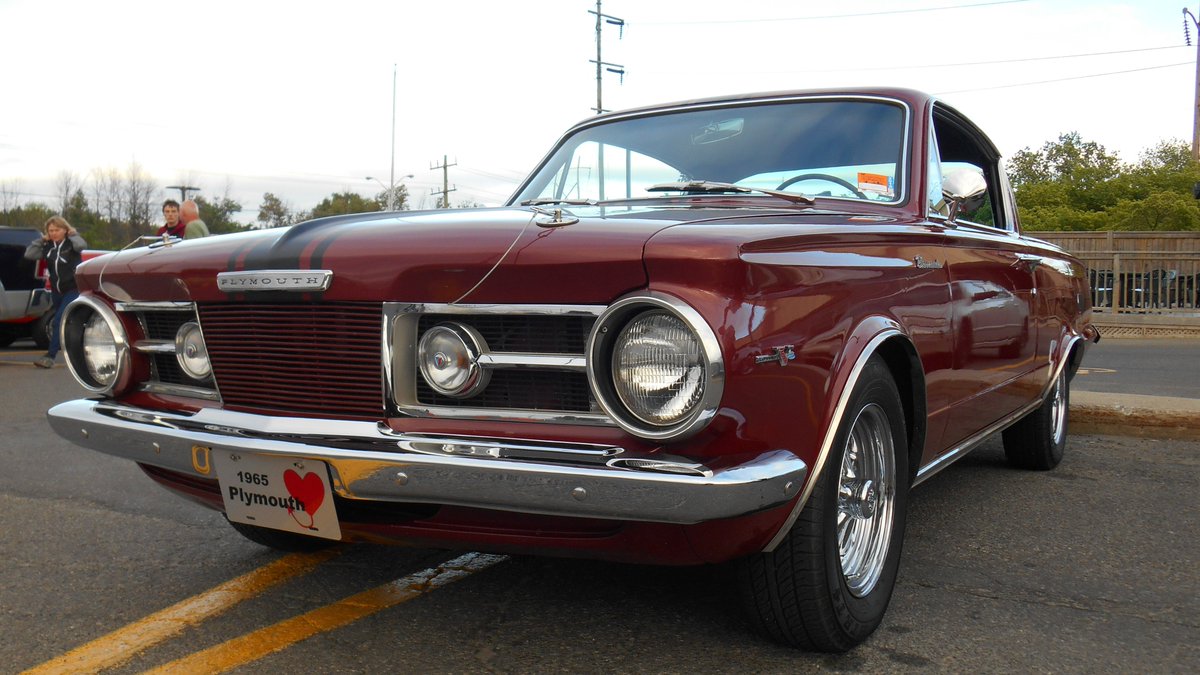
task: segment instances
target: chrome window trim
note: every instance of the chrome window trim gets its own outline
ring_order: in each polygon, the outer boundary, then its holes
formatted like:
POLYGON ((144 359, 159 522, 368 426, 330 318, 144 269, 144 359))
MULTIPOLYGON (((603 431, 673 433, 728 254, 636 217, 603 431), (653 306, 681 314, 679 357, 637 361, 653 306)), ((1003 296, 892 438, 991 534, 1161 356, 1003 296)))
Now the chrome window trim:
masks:
MULTIPOLYGON (((388 416, 408 416, 426 418, 446 418, 482 421, 514 421, 611 426, 616 425, 607 415, 599 413, 550 412, 524 409, 479 408, 425 404, 417 401, 415 390, 420 372, 416 361, 418 341, 417 326, 421 316, 428 314, 536 316, 566 316, 599 317, 606 309, 604 305, 469 304, 386 302, 383 306, 382 354, 385 398, 388 416)), ((559 354, 555 355, 489 351, 480 356, 479 365, 488 368, 518 368, 547 369, 580 372, 586 370, 586 355, 559 354)))
POLYGON ((701 315, 692 307, 674 296, 654 291, 623 298, 609 307, 594 325, 587 344, 587 372, 593 394, 602 410, 622 429, 641 438, 659 441, 681 440, 703 429, 715 416, 722 398, 725 378, 723 354, 715 333, 701 315), (607 386, 600 384, 611 380, 611 374, 596 372, 600 359, 592 358, 596 349, 608 349, 604 336, 608 333, 617 335, 610 323, 623 322, 624 317, 640 311, 639 307, 665 309, 684 322, 700 341, 704 353, 706 378, 704 395, 694 410, 681 421, 666 427, 652 427, 640 422, 628 412, 616 397, 610 398, 607 386))
POLYGON ((850 199, 846 201, 888 206, 900 206, 909 199, 913 182, 909 162, 912 155, 913 133, 913 112, 908 103, 898 98, 886 96, 847 93, 843 94, 794 94, 687 104, 672 105, 655 109, 613 113, 582 121, 565 132, 524 179, 506 202, 506 206, 518 206, 517 199, 569 137, 592 127, 614 122, 681 112, 774 104, 816 101, 865 101, 887 103, 897 105, 904 111, 903 135, 901 153, 898 163, 900 174, 897 178, 902 189, 895 200, 875 202, 850 199))

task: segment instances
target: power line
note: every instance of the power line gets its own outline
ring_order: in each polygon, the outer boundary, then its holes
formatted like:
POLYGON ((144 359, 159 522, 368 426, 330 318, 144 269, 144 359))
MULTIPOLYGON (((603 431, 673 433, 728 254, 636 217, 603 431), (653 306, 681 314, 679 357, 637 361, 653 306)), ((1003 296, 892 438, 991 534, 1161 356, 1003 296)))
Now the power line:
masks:
MULTIPOLYGON (((982 61, 949 63, 885 66, 874 66, 826 69, 809 69, 778 71, 752 71, 756 75, 804 73, 824 73, 863 72, 907 70, 980 66, 1056 60, 1146 52, 1187 48, 1183 46, 1167 46, 1100 52, 1005 59, 982 61)), ((651 74, 673 72, 677 71, 653 71, 646 71, 651 74)), ((746 71, 728 71, 741 73, 746 71)))
POLYGON ((974 92, 1030 86, 1076 80, 1087 79, 1154 70, 1176 67, 1184 65, 1193 65, 1192 61, 1118 71, 1036 81, 958 90, 935 92, 936 95, 942 95, 974 92))
POLYGON ((789 21, 807 21, 903 14, 962 9, 1029 2, 1031 0, 995 0, 990 2, 897 10, 886 10, 874 12, 870 12, 779 18, 747 19, 726 19, 694 21, 646 22, 638 24, 649 26, 689 25, 717 24, 758 23, 789 21))

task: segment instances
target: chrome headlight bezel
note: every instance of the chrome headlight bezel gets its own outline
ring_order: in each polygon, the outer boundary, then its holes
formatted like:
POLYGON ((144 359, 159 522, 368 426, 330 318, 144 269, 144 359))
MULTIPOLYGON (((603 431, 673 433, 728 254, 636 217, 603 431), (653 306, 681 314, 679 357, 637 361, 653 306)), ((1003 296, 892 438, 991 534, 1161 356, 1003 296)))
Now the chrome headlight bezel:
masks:
POLYGON ((212 365, 202 331, 198 323, 194 321, 188 321, 180 326, 176 333, 175 342, 176 361, 184 374, 188 377, 199 382, 204 382, 210 379, 212 375, 212 365), (193 368, 192 360, 200 360, 199 368, 193 368))
POLYGON ((490 371, 479 363, 480 357, 488 351, 487 344, 477 330, 463 323, 448 321, 437 324, 423 333, 418 344, 417 355, 418 369, 426 384, 437 393, 451 398, 462 399, 470 398, 484 389, 490 381, 490 371), (432 369, 444 367, 438 360, 447 358, 460 363, 463 369, 461 380, 453 386, 447 386, 436 378, 432 369), (446 339, 458 354, 446 354, 433 343, 439 339, 446 339))
POLYGON ((662 441, 681 440, 696 433, 707 425, 715 415, 722 397, 725 377, 722 353, 716 335, 708 324, 695 309, 675 297, 660 293, 651 293, 622 299, 610 306, 597 320, 589 337, 587 349, 587 369, 589 382, 598 405, 625 431, 644 439, 662 441), (614 351, 625 328, 633 321, 649 312, 669 314, 689 330, 699 346, 703 372, 699 381, 704 390, 689 409, 675 420, 665 424, 653 422, 631 410, 622 399, 613 380, 614 351))
POLYGON ((77 382, 87 390, 98 394, 113 395, 120 393, 128 387, 131 375, 130 348, 128 338, 123 325, 116 313, 108 304, 89 295, 81 295, 66 308, 62 320, 60 335, 67 365, 77 382), (85 329, 92 320, 101 320, 111 334, 115 351, 115 365, 113 377, 106 382, 98 379, 90 372, 84 343, 85 329))

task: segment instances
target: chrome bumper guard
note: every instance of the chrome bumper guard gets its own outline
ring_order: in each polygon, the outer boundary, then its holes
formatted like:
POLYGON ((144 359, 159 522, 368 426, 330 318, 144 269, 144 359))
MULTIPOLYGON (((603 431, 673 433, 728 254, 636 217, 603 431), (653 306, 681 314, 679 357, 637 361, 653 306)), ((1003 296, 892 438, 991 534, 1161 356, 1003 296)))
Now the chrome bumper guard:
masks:
POLYGON ((688 524, 745 515, 786 503, 800 492, 809 467, 788 450, 771 450, 743 464, 714 471, 700 465, 675 462, 657 456, 631 457, 615 447, 506 439, 397 433, 377 423, 263 416, 207 408, 193 414, 159 412, 93 400, 73 400, 55 406, 47 412, 51 427, 64 438, 89 449, 194 476, 213 479, 207 452, 230 451, 324 461, 330 467, 333 490, 346 499, 453 505, 524 513, 682 524, 688 524))

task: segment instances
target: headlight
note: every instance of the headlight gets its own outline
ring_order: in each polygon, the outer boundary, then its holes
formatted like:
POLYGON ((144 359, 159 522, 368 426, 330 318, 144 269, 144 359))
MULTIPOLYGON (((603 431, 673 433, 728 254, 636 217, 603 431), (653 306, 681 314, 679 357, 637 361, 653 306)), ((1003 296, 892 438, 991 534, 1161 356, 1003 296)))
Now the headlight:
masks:
POLYGON ((695 334, 677 317, 666 312, 651 310, 638 315, 621 330, 613 346, 612 373, 614 388, 624 406, 639 420, 655 426, 668 426, 677 422, 691 412, 701 399, 705 389, 703 351, 695 334))
POLYGON ((176 355, 177 361, 184 373, 195 380, 205 380, 213 373, 206 346, 199 325, 194 322, 188 322, 181 325, 175 337, 176 355))
POLYGON ((62 326, 62 343, 68 366, 76 379, 82 386, 91 391, 104 394, 114 394, 126 387, 129 381, 129 350, 127 338, 122 325, 116 314, 107 304, 86 294, 72 302, 65 311, 62 326))
POLYGON ((116 379, 119 356, 115 336, 105 320, 97 314, 93 314, 84 323, 82 338, 82 347, 83 359, 88 373, 94 382, 103 387, 110 387, 116 379))
POLYGON ((463 324, 448 322, 439 324, 425 332, 420 340, 418 348, 418 361, 422 375, 431 388, 440 394, 456 398, 469 398, 483 389, 489 381, 490 372, 478 364, 479 356, 486 351, 486 343, 476 331, 463 324))
POLYGON ((659 293, 646 296, 627 298, 615 303, 597 320, 588 343, 588 375, 597 402, 623 429, 639 437, 657 440, 677 440, 694 433, 705 426, 715 413, 723 392, 724 370, 719 344, 714 333, 697 311, 677 299, 659 293))

